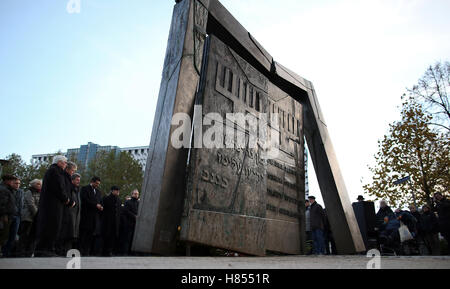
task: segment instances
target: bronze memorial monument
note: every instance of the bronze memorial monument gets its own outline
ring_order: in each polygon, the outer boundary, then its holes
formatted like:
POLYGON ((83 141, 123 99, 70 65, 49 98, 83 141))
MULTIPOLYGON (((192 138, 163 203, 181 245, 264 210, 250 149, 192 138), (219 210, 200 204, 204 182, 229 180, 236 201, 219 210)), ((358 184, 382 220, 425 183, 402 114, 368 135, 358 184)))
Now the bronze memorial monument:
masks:
POLYGON ((304 147, 306 139, 321 190, 337 249, 339 254, 354 254, 366 250, 354 215, 312 83, 299 76, 277 63, 217 0, 181 0, 175 4, 150 147, 132 250, 162 255, 174 255, 178 241, 225 249, 251 255, 264 256, 270 252, 289 254, 303 254, 305 241, 304 222, 305 179, 304 147), (187 115, 193 120, 184 136, 188 135, 188 146, 176 147, 171 139, 180 126, 173 117, 180 114, 187 115), (196 143, 208 135, 211 125, 224 131, 224 138, 213 137, 215 145, 211 147, 196 143), (270 146, 274 141, 277 149, 275 154, 269 156, 270 146), (233 114, 245 116, 244 122, 233 118, 233 114))

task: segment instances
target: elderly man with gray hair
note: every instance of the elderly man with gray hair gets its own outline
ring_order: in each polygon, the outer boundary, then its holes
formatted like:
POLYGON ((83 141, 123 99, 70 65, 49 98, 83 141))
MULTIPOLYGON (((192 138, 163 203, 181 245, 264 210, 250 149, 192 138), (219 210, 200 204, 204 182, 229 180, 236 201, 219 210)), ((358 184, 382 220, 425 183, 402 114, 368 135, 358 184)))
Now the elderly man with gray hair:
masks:
POLYGON ((52 164, 45 174, 43 181, 40 199, 37 226, 37 243, 35 257, 53 257, 57 256, 55 250, 56 241, 59 239, 63 219, 64 207, 71 207, 75 206, 75 202, 69 198, 67 192, 66 181, 64 171, 67 166, 67 158, 64 156, 55 156, 52 164))
POLYGON ((381 225, 383 225, 385 217, 389 217, 388 218, 394 215, 394 213, 390 207, 388 205, 386 200, 381 200, 380 203, 380 208, 376 215, 376 230, 378 230, 379 229, 381 225))
POLYGON ((65 256, 68 250, 74 249, 74 242, 78 237, 78 227, 80 219, 79 180, 80 182, 81 176, 75 173, 77 169, 77 165, 72 162, 68 162, 64 174, 65 174, 66 188, 68 197, 76 203, 73 207, 65 207, 63 211, 63 218, 61 230, 57 244, 57 255, 65 256), (78 179, 78 186, 74 186, 77 182, 78 179))

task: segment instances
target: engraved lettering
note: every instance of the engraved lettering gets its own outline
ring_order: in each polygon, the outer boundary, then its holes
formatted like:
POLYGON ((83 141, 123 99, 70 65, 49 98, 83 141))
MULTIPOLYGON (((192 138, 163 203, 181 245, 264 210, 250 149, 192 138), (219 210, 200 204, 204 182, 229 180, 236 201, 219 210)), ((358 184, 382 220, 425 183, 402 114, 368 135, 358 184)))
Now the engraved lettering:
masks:
POLYGON ((201 177, 203 181, 208 182, 209 180, 209 172, 207 170, 203 170, 202 173, 201 177))
POLYGON ((293 169, 293 168, 280 163, 274 160, 269 159, 267 163, 278 168, 284 171, 289 174, 296 175, 297 173, 297 171, 293 169))
POLYGON ((266 209, 274 212, 277 212, 277 208, 274 206, 270 204, 267 204, 266 207, 266 209))
POLYGON ((229 183, 228 179, 213 172, 208 172, 207 170, 203 170, 201 176, 201 180, 205 182, 213 184, 221 187, 225 189, 228 187, 228 183, 229 183))
POLYGON ((224 188, 227 188, 228 186, 228 180, 226 178, 222 178, 222 182, 221 186, 224 188))
POLYGON ((300 201, 285 194, 271 189, 267 189, 267 193, 268 195, 279 199, 284 200, 288 202, 293 204, 298 205, 301 203, 300 201))
POLYGON ((278 183, 282 184, 287 187, 292 189, 297 190, 298 188, 296 184, 293 184, 289 182, 285 181, 282 181, 284 180, 280 178, 271 174, 268 174, 268 179, 278 183))
POLYGON ((282 208, 280 208, 279 211, 280 214, 290 217, 295 218, 299 218, 300 216, 299 214, 282 208))

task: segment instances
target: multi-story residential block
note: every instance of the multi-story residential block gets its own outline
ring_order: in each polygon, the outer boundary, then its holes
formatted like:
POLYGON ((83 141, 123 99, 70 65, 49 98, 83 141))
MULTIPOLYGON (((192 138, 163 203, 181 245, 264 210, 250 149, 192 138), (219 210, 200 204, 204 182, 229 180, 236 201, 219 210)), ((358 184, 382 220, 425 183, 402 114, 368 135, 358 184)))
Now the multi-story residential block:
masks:
MULTIPOLYGON (((118 153, 124 151, 130 153, 131 156, 140 163, 144 171, 145 171, 146 162, 149 151, 149 146, 132 147, 126 148, 121 148, 117 146, 101 146, 90 141, 87 145, 82 145, 78 148, 67 149, 67 152, 61 153, 68 158, 73 158, 77 159, 77 163, 86 167, 90 161, 94 159, 97 154, 98 153, 103 151, 106 152, 116 151, 118 153)), ((32 164, 36 165, 45 162, 50 162, 56 153, 51 153, 47 154, 38 154, 32 156, 32 164)))

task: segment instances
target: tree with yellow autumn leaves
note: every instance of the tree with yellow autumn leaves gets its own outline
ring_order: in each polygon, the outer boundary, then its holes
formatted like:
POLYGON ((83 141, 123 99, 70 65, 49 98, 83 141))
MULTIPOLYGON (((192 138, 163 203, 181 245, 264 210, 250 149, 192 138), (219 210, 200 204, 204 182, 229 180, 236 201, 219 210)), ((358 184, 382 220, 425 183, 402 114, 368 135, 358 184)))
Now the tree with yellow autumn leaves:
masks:
POLYGON ((385 199, 394 207, 403 207, 414 203, 414 195, 417 205, 432 204, 433 193, 440 192, 448 195, 450 186, 450 153, 449 128, 450 117, 448 113, 448 100, 447 91, 450 87, 448 78, 450 66, 447 62, 443 64, 437 63, 434 67, 430 66, 425 75, 419 80, 419 84, 409 90, 409 96, 404 94, 401 113, 401 120, 390 124, 389 131, 379 142, 379 148, 375 158, 376 164, 369 168, 372 173, 372 179, 370 183, 363 186, 365 193, 378 199, 385 199), (401 179, 409 180, 399 184, 394 184, 401 179))

